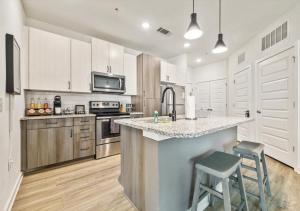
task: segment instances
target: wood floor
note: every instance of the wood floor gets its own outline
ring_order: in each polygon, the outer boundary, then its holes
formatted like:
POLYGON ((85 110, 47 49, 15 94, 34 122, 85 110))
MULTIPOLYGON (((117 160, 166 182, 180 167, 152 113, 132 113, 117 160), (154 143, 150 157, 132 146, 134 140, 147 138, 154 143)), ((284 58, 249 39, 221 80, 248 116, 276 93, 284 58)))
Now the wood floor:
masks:
MULTIPOLYGON (((115 156, 99 160, 92 160, 27 176, 24 177, 13 207, 12 211, 33 211, 37 210, 58 211, 64 210, 81 211, 136 211, 123 194, 122 189, 117 180, 120 173, 120 156, 115 156)), ((290 168, 272 159, 268 158, 268 164, 273 196, 267 199, 269 211, 278 210, 288 210, 295 211, 300 210, 300 175, 298 175, 290 168)), ((250 210, 258 210, 258 202, 249 197, 250 210)), ((246 185, 248 190, 255 190, 257 187, 248 181, 246 185)), ((239 196, 235 196, 233 201, 238 201, 239 196)))

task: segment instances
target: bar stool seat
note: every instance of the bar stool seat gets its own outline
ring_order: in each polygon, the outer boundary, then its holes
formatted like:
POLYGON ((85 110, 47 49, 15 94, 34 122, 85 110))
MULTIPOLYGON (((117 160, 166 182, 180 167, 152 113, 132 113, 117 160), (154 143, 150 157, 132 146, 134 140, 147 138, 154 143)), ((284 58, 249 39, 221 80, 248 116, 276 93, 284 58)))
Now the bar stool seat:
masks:
POLYGON ((231 207, 234 206, 239 210, 243 210, 248 211, 248 204, 241 171, 241 158, 235 155, 225 153, 216 151, 209 156, 199 161, 195 164, 196 176, 194 191, 192 207, 191 211, 197 211, 197 206, 199 201, 209 194, 211 194, 211 201, 213 196, 224 200, 224 211, 231 211, 231 207), (235 206, 231 204, 229 188, 229 179, 233 174, 237 174, 237 180, 239 187, 241 198, 241 202, 239 206, 235 206), (212 176, 222 179, 222 192, 217 191, 211 184, 203 184, 203 175, 207 175, 209 179, 212 176))
POLYGON ((224 178, 228 177, 236 170, 238 166, 241 162, 241 158, 237 156, 217 151, 212 154, 212 155, 205 158, 201 160, 196 163, 196 168, 209 174, 220 178, 224 178))
POLYGON ((265 146, 263 144, 259 143, 246 141, 242 141, 242 142, 238 144, 238 145, 234 147, 234 151, 238 153, 244 154, 255 155, 260 155, 262 151, 263 151, 265 146))

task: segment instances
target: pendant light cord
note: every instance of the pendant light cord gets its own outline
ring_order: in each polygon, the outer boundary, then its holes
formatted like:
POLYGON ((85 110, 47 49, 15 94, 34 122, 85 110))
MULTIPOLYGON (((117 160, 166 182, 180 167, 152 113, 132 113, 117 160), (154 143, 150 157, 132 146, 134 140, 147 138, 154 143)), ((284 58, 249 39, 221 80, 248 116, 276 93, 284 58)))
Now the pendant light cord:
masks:
POLYGON ((221 35, 221 0, 219 0, 219 32, 221 35))
POLYGON ((194 0, 193 1, 193 14, 194 12, 194 0))

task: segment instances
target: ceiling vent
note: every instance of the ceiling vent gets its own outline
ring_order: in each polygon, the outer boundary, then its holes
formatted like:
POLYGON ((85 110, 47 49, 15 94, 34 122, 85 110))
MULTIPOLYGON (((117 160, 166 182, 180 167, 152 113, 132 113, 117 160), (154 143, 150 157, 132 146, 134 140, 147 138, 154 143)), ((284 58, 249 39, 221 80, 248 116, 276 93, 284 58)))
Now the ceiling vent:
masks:
POLYGON ((287 38, 288 34, 288 22, 284 22, 284 23, 265 36, 262 39, 262 43, 261 47, 262 51, 263 51, 273 46, 283 40, 287 38))
POLYGON ((238 56, 238 64, 240 64, 245 61, 245 52, 244 52, 239 55, 238 56))
POLYGON ((157 29, 157 33, 158 32, 164 35, 165 36, 170 36, 172 33, 168 30, 164 28, 161 27, 157 29))

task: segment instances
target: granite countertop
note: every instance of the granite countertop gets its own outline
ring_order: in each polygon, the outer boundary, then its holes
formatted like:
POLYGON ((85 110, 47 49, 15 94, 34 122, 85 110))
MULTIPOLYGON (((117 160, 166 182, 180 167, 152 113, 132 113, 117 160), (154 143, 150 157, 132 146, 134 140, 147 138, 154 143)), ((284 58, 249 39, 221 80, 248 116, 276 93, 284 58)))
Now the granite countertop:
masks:
MULTIPOLYGON (((147 118, 129 119, 116 120, 115 122, 119 124, 135 128, 165 136, 172 138, 195 138, 204 135, 216 132, 222 130, 237 126, 243 123, 249 122, 253 120, 252 118, 239 117, 231 116, 225 116, 221 117, 198 118, 197 120, 187 120, 183 118, 178 118, 176 122, 158 123, 154 123, 152 117, 147 118)), ((163 119, 168 117, 159 117, 163 119)))
POLYGON ((50 119, 66 118, 83 117, 94 117, 97 115, 93 114, 70 114, 66 115, 57 115, 41 116, 26 116, 20 119, 23 120, 33 120, 50 119))

